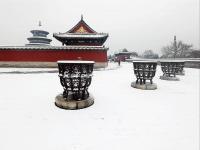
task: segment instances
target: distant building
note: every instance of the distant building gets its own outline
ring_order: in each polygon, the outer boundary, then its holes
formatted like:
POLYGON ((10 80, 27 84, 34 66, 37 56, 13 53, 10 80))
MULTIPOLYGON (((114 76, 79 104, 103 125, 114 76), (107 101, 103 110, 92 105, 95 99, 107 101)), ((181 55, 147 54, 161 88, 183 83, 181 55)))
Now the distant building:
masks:
POLYGON ((86 24, 82 16, 81 19, 73 28, 68 31, 64 33, 54 33, 52 36, 62 43, 62 46, 50 46, 51 39, 47 38, 48 32, 44 30, 38 29, 30 31, 34 35, 28 39, 29 43, 24 46, 0 46, 0 65, 5 67, 9 66, 22 67, 57 67, 57 60, 86 60, 95 61, 95 67, 107 67, 107 52, 108 48, 103 45, 108 37, 108 33, 98 33, 86 24))
POLYGON ((121 61, 125 61, 132 58, 132 57, 136 57, 139 55, 135 52, 131 52, 126 50, 123 50, 114 54, 115 56, 115 61, 120 60, 121 61))
POLYGON ((34 30, 29 31, 31 32, 33 36, 26 39, 30 42, 27 44, 25 45, 27 46, 50 46, 50 42, 52 41, 51 39, 47 38, 47 36, 49 33, 50 32, 41 29, 41 22, 39 22, 39 28, 34 30))

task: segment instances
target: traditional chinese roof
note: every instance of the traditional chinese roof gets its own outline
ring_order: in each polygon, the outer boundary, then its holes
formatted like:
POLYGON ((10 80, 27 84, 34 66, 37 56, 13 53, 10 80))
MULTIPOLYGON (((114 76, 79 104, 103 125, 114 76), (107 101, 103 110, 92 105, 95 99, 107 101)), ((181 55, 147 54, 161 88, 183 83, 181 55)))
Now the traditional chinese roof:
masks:
POLYGON ((34 40, 38 40, 51 42, 52 40, 48 38, 40 36, 35 36, 27 38, 29 41, 34 40))
POLYGON ((53 36, 54 37, 58 40, 64 44, 69 45, 77 44, 82 45, 80 44, 87 45, 89 42, 92 46, 93 43, 99 43, 96 45, 103 45, 103 44, 106 40, 108 36, 108 34, 106 33, 98 33, 89 26, 83 19, 83 17, 81 17, 81 19, 73 28, 68 31, 64 33, 54 33, 53 36), (81 40, 81 41, 82 42, 78 41, 81 40), (86 40, 84 41, 82 41, 82 40, 86 40), (97 41, 99 42, 96 42, 97 41))
POLYGON ((41 26, 42 26, 40 21, 39 24, 38 28, 30 31, 32 33, 32 37, 27 38, 27 39, 29 42, 29 43, 25 45, 27 46, 40 46, 38 45, 43 46, 50 45, 50 42, 53 41, 46 36, 50 33, 49 32, 42 29, 41 26))
POLYGON ((106 36, 108 36, 108 34, 104 33, 90 34, 86 34, 72 33, 63 33, 57 34, 55 33, 54 35, 55 37, 66 38, 66 39, 71 38, 81 38, 79 37, 84 38, 102 38, 106 36))
POLYGON ((43 34, 45 36, 46 36, 50 33, 49 32, 42 29, 35 29, 30 31, 33 35, 37 35, 40 34, 38 35, 43 34))
POLYGON ((82 16, 81 15, 81 20, 71 29, 68 31, 66 32, 69 33, 98 33, 94 30, 84 21, 82 16))

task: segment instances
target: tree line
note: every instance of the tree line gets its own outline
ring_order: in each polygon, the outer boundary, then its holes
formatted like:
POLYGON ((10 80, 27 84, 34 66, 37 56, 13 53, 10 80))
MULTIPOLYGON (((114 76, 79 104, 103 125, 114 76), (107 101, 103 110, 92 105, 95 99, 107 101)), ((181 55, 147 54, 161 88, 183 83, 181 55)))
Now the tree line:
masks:
MULTIPOLYGON (((137 52, 133 52, 135 53, 135 56, 137 56, 141 58, 153 59, 164 58, 200 58, 200 50, 195 50, 193 49, 193 45, 191 44, 184 43, 184 42, 180 40, 178 41, 176 40, 176 36, 174 36, 174 41, 167 45, 161 48, 161 53, 160 57, 157 53, 152 50, 145 50, 140 56, 137 52)), ((123 51, 124 52, 128 52, 128 50, 124 48, 123 51)))

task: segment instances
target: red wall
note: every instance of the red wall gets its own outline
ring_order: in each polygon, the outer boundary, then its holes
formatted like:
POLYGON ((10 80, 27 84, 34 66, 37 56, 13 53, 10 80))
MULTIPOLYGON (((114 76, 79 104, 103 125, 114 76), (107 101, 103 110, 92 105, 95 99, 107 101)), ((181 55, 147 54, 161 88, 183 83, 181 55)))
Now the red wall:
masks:
POLYGON ((51 62, 55 62, 59 60, 77 60, 79 56, 80 58, 81 56, 81 60, 90 60, 98 62, 107 62, 107 51, 95 50, 0 50, 0 61, 30 61, 51 62))

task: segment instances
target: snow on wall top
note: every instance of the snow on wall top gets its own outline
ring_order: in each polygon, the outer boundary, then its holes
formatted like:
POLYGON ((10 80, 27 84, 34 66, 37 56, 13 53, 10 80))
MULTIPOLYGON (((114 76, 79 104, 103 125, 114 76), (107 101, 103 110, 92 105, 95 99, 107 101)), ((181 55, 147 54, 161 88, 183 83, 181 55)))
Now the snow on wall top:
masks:
POLYGON ((0 46, 0 51, 3 50, 69 50, 73 49, 78 50, 107 50, 109 49, 103 46, 0 46))

